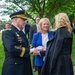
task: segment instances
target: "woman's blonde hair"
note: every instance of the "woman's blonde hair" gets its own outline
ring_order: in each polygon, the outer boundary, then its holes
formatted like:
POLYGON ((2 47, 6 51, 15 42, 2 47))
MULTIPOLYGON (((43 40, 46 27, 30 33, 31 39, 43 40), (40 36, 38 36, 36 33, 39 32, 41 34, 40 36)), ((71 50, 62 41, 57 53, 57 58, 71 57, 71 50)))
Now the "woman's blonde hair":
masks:
POLYGON ((55 24, 57 29, 63 27, 64 27, 71 33, 72 32, 72 28, 70 24, 70 21, 66 13, 60 13, 56 15, 55 18, 55 24))
POLYGON ((41 26, 41 25, 44 21, 48 21, 49 25, 49 27, 48 32, 50 29, 51 24, 48 18, 41 18, 38 24, 38 28, 37 28, 39 33, 40 32, 42 31, 41 26))

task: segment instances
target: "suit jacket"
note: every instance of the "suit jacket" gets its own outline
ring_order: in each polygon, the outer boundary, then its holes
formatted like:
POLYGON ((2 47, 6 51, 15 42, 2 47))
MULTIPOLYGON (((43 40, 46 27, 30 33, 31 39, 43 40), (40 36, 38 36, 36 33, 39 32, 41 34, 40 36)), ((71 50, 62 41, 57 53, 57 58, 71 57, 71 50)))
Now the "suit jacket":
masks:
POLYGON ((31 25, 29 34, 30 44, 32 43, 32 40, 34 33, 37 33, 37 26, 35 25, 33 26, 32 27, 31 25))
MULTIPOLYGON (((40 32, 38 32, 34 34, 33 37, 32 42, 32 46, 35 47, 42 46, 42 33, 40 32)), ((36 56, 35 57, 35 66, 42 66, 43 64, 43 57, 38 55, 36 56)), ((53 35, 53 33, 55 32, 51 31, 49 32, 48 33, 48 39, 50 39, 53 35)))
POLYGON ((18 30, 15 26, 11 25, 11 30, 7 30, 2 33, 2 39, 4 47, 5 54, 5 58, 2 71, 2 75, 32 75, 32 72, 31 65, 29 52, 30 52, 28 41, 24 33, 23 32, 18 30))
POLYGON ((41 75, 73 75, 73 67, 71 58, 70 53, 72 49, 72 34, 68 32, 65 28, 61 28, 57 29, 53 37, 53 38, 48 41, 47 46, 46 58, 43 65, 41 72, 41 75))
POLYGON ((25 30, 24 30, 26 34, 29 34, 30 29, 30 25, 31 24, 27 23, 25 25, 25 30))

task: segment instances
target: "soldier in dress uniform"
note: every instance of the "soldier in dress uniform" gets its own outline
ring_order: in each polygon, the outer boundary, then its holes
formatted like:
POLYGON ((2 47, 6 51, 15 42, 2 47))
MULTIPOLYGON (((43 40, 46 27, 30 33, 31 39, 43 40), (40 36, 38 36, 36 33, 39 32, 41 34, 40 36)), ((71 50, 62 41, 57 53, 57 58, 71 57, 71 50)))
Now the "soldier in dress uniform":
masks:
POLYGON ((24 28, 26 18, 25 13, 25 11, 23 10, 16 12, 10 15, 11 20, 12 18, 12 22, 11 29, 9 30, 7 30, 2 33, 2 39, 4 47, 5 57, 5 58, 2 70, 2 75, 32 75, 32 72, 30 58, 30 51, 28 41, 25 35, 22 31, 23 26, 24 28))

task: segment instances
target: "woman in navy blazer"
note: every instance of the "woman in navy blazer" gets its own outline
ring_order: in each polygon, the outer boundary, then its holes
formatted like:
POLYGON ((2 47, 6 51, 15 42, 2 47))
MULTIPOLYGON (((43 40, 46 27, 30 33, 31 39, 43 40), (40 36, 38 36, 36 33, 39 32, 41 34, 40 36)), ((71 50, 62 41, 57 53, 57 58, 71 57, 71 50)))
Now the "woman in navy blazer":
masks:
POLYGON ((44 55, 45 55, 46 45, 47 41, 51 38, 54 32, 52 31, 50 31, 50 24, 51 26, 49 19, 47 18, 43 18, 39 21, 38 26, 38 32, 33 35, 32 44, 32 46, 36 48, 37 49, 37 47, 41 47, 41 51, 37 50, 32 53, 34 54, 32 55, 35 55, 35 66, 37 66, 38 71, 38 75, 40 75, 40 72, 43 64, 44 58, 43 54, 44 55), (38 52, 37 53, 37 51, 38 51, 38 52))

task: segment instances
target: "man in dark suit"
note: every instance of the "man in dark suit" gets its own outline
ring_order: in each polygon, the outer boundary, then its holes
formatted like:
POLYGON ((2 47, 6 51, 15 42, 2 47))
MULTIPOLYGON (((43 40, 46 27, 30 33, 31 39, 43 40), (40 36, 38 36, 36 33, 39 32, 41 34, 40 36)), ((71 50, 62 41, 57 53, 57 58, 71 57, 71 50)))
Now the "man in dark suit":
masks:
MULTIPOLYGON (((29 37, 30 41, 30 45, 31 45, 33 36, 36 32, 37 34, 37 29, 38 23, 40 20, 40 18, 38 16, 35 20, 36 24, 30 27, 29 37)), ((36 68, 34 63, 35 57, 34 55, 33 58, 33 71, 36 71, 36 68)))
POLYGON ((26 18, 25 13, 26 12, 22 10, 11 14, 10 17, 12 19, 12 23, 11 28, 10 30, 7 30, 2 33, 2 39, 4 47, 5 56, 5 60, 3 65, 2 74, 3 75, 32 75, 32 72, 30 58, 30 51, 28 41, 25 35, 22 31, 23 26, 24 28, 26 18))
POLYGON ((38 21, 39 23, 40 19, 38 16, 35 20, 36 24, 30 27, 30 31, 29 35, 30 43, 31 44, 34 33, 38 32, 37 31, 38 21))
POLYGON ((29 40, 29 37, 30 25, 27 20, 24 28, 24 30, 26 35, 29 40))

